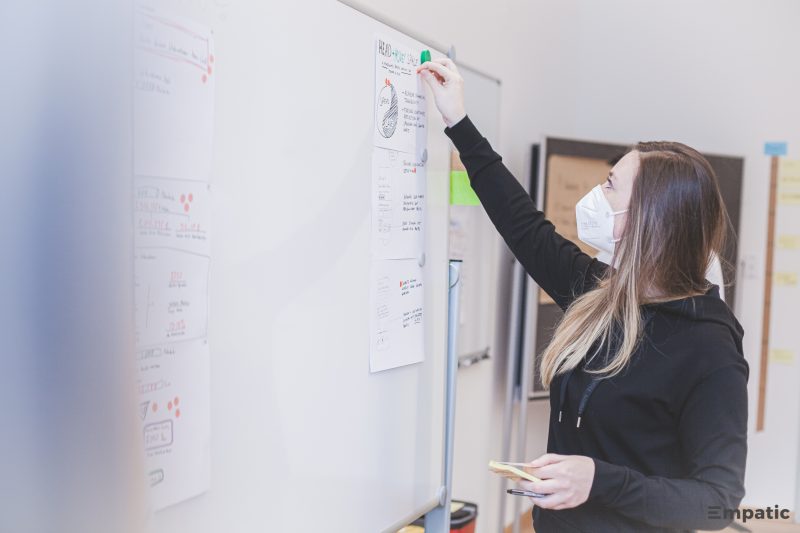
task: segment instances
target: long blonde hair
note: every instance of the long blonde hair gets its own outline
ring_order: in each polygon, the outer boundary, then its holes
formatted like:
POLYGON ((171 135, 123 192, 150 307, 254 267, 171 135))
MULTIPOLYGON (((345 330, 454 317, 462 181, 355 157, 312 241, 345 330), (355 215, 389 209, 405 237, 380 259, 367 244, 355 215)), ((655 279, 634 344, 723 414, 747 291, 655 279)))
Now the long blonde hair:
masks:
POLYGON ((683 298, 704 293, 708 288, 705 277, 712 253, 716 252, 720 257, 730 223, 713 169, 705 158, 695 150, 683 144, 672 142, 638 143, 632 150, 639 154, 639 170, 633 184, 627 221, 611 262, 618 268, 608 268, 592 289, 577 297, 567 309, 542 357, 540 372, 543 384, 548 387, 555 376, 576 367, 595 346, 604 346, 613 334, 617 336, 616 354, 610 354, 603 367, 586 371, 608 377, 618 374, 626 367, 641 341, 643 326, 640 305, 683 298))

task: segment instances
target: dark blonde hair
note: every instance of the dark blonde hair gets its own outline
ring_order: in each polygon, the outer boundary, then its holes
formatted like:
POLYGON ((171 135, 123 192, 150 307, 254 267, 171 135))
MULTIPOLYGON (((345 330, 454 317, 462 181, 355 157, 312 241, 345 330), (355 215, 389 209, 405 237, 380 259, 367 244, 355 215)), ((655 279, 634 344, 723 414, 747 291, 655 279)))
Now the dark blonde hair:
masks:
POLYGON ((577 297, 566 311, 543 355, 540 369, 543 383, 547 388, 555 376, 576 367, 594 346, 603 346, 613 334, 619 336, 618 352, 609 357, 601 368, 588 371, 609 377, 617 374, 625 368, 637 348, 642 332, 640 305, 683 298, 705 293, 710 288, 705 278, 713 253, 721 256, 730 224, 715 173, 706 159, 694 149, 677 142, 642 142, 631 149, 639 155, 639 169, 633 184, 626 224, 616 248, 612 262, 617 268, 608 268, 593 289, 577 297))

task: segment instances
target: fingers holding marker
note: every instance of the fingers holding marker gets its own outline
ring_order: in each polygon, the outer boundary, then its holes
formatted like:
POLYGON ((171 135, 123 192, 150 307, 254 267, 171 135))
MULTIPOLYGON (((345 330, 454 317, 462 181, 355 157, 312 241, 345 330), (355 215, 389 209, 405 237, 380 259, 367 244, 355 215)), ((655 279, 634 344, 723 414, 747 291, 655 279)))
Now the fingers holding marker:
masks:
POLYGON ((427 62, 417 67, 417 72, 425 79, 430 82, 433 78, 441 84, 444 85, 447 81, 443 76, 430 67, 431 62, 427 62))
POLYGON ((456 73, 458 73, 458 69, 454 61, 448 57, 443 57, 432 60, 446 67, 456 73))
POLYGON ((436 105, 444 120, 446 126, 451 127, 466 115, 464 108, 463 79, 457 71, 448 67, 439 60, 431 60, 429 51, 421 53, 420 64, 415 70, 432 90, 436 105))
POLYGON ((423 50, 420 57, 420 64, 417 68, 417 73, 421 74, 426 80, 430 82, 429 75, 433 75, 438 82, 443 85, 454 80, 459 77, 458 69, 453 61, 448 57, 444 57, 431 59, 431 55, 429 50, 423 50))
POLYGON ((428 69, 424 69, 419 73, 425 83, 428 85, 435 95, 440 94, 444 91, 446 87, 446 83, 444 79, 438 74, 428 69))
POLYGON ((452 80, 454 76, 454 74, 451 70, 437 62, 429 61, 420 66, 420 68, 426 68, 435 74, 445 82, 448 82, 452 80))

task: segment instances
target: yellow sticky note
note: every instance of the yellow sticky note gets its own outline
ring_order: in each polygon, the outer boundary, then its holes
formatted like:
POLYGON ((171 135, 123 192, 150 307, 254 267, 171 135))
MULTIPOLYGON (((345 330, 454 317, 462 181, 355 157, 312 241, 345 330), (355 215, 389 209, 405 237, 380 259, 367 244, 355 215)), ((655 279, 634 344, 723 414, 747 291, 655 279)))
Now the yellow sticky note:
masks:
POLYGON ((471 186, 467 172, 462 170, 452 170, 450 176, 450 201, 451 205, 480 205, 480 201, 471 186))
POLYGON ((517 481, 521 479, 529 481, 538 482, 542 480, 522 469, 528 465, 524 463, 510 463, 506 462, 490 461, 489 464, 489 469, 493 472, 501 475, 507 478, 517 481))
POLYGON ((784 249, 800 250, 800 235, 785 234, 783 235, 779 235, 777 240, 778 242, 778 247, 784 249))
POLYGON ((789 187, 796 189, 800 188, 800 160, 785 159, 781 159, 779 165, 779 181, 781 188, 789 187))
POLYGON ((784 286, 793 287, 798 285, 798 276, 797 272, 775 272, 774 277, 776 285, 780 286, 784 286))
POLYGON ((770 361, 773 362, 783 364, 794 364, 794 354, 791 350, 785 349, 770 349, 770 361))
POLYGON ((778 196, 778 203, 785 205, 800 205, 800 191, 796 192, 781 192, 778 196))

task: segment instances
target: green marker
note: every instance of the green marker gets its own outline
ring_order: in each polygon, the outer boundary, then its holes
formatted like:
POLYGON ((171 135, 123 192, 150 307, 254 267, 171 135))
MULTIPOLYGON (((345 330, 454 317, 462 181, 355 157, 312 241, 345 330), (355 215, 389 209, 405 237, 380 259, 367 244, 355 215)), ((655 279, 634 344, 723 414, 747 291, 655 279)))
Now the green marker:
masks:
POLYGON ((426 49, 421 52, 420 61, 421 64, 431 61, 431 54, 429 50, 426 49))

